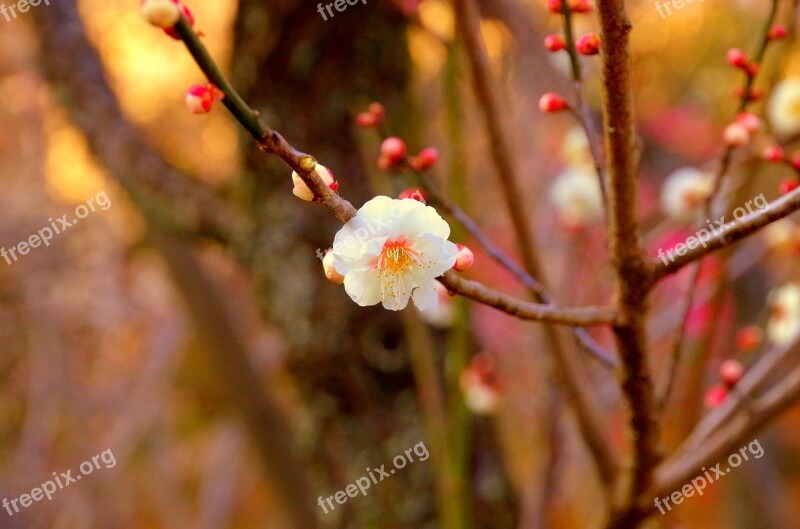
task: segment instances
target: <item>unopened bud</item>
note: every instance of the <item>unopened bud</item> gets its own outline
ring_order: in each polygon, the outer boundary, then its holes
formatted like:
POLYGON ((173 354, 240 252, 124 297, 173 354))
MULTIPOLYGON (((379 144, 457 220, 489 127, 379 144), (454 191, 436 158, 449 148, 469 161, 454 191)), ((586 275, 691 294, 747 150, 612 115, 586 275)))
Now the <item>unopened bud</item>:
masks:
POLYGON ((191 113, 198 114, 208 113, 211 109, 215 100, 215 93, 213 89, 206 85, 193 85, 187 92, 185 96, 185 102, 188 109, 191 113))
POLYGON ((724 401, 727 396, 728 392, 726 388, 720 385, 718 385, 711 388, 706 392, 705 397, 705 404, 707 408, 712 409, 720 405, 724 401))
POLYGON ((539 101, 539 108, 542 113, 553 113, 562 111, 570 108, 565 99, 558 94, 552 92, 542 95, 539 101))
POLYGON ((782 195, 789 193, 800 187, 800 180, 796 177, 791 177, 782 180, 779 184, 779 193, 782 195))
POLYGON ((145 0, 140 3, 140 13, 145 20, 152 25, 161 28, 169 28, 175 25, 180 18, 180 11, 178 6, 170 0, 145 0))
POLYGON ((429 147, 424 149, 415 157, 413 157, 408 160, 409 165, 416 170, 423 171, 430 169, 439 159, 439 153, 435 148, 429 147))
POLYGON ((559 35, 555 34, 551 34, 546 36, 544 40, 544 45, 546 49, 552 52, 563 50, 566 48, 566 43, 563 37, 559 35))
MULTIPOLYGON (((299 198, 306 201, 313 201, 314 197, 313 193, 299 175, 298 173, 293 171, 292 174, 292 180, 294 187, 293 194, 299 198)), ((320 164, 316 163, 313 169, 325 185, 335 190, 334 187, 339 188, 335 181, 333 173, 326 167, 320 164)))
POLYGON ((740 352, 751 352, 759 348, 763 341, 763 331, 756 325, 750 325, 739 330, 736 335, 735 340, 737 348, 740 352))
MULTIPOLYGON (((186 19, 189 26, 192 27, 194 26, 195 20, 193 15, 189 8, 184 5, 177 0, 172 0, 179 8, 181 12, 186 19)), ((180 37, 174 27, 163 28, 163 30, 167 35, 176 40, 180 40, 180 37)))
POLYGON ((727 144, 733 147, 738 147, 747 144, 750 140, 750 133, 746 127, 738 123, 734 123, 725 128, 724 134, 724 139, 727 144))
POLYGON ((741 112, 736 118, 735 122, 743 126, 747 129, 750 134, 755 134, 760 130, 761 126, 761 119, 753 113, 747 112, 741 112))
POLYGON ((777 145, 767 147, 764 151, 763 154, 764 159, 769 162, 782 162, 786 160, 786 152, 781 146, 777 145))
POLYGON ((720 365, 720 376, 724 384, 729 388, 733 387, 742 377, 745 371, 744 367, 738 360, 727 360, 720 365))
POLYGON ((418 187, 411 187, 406 189, 405 189, 398 195, 398 199, 413 199, 418 201, 426 205, 428 198, 424 190, 418 187))
POLYGON ((322 263, 325 275, 328 280, 336 284, 343 284, 345 277, 337 271, 334 265, 334 256, 333 251, 328 250, 322 260, 322 263))
POLYGON ((727 51, 726 58, 728 64, 734 67, 742 69, 746 69, 748 65, 748 61, 746 56, 744 52, 740 49, 736 48, 732 48, 727 51))
POLYGON ((572 0, 570 4, 572 12, 577 13, 588 13, 592 11, 592 4, 591 0, 572 0))
POLYGON ((405 157, 407 150, 405 143, 401 138, 395 137, 389 137, 384 140, 381 145, 381 154, 386 157, 391 164, 395 164, 401 161, 405 157))
POLYGON ((466 246, 461 244, 456 244, 458 251, 455 264, 454 263, 453 269, 460 272, 465 271, 470 269, 474 263, 474 255, 472 251, 466 246))
POLYGON ((591 33, 583 36, 576 42, 576 49, 580 54, 589 56, 598 54, 600 49, 600 39, 595 33, 591 33))
POLYGON ((781 24, 774 24, 769 30, 767 36, 768 40, 773 41, 780 40, 786 37, 788 32, 785 26, 781 24))

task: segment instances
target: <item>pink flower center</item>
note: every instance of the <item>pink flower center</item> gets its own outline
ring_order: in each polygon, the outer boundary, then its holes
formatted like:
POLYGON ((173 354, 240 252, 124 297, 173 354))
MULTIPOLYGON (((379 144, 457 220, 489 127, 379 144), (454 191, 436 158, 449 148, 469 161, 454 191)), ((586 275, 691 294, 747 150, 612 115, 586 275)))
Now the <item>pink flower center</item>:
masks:
POLYGON ((392 275, 402 274, 410 265, 419 265, 423 264, 424 258, 420 253, 413 249, 412 245, 409 240, 402 236, 394 241, 386 241, 377 260, 376 267, 380 276, 386 273, 392 275))

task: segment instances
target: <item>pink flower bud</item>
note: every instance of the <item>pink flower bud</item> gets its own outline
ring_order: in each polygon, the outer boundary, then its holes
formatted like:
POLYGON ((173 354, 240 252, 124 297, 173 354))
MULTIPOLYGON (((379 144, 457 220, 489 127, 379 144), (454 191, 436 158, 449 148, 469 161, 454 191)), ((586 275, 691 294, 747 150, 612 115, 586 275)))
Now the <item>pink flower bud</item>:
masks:
POLYGON ((381 145, 381 154, 393 165, 399 163, 406 156, 407 150, 405 143, 403 140, 397 137, 389 137, 384 140, 381 145))
POLYGON ((722 363, 720 367, 720 376, 724 384, 729 388, 733 387, 742 377, 745 370, 743 365, 739 361, 730 359, 722 363))
POLYGON ((408 161, 409 165, 413 168, 420 171, 424 171, 429 169, 438 161, 439 155, 438 151, 434 148, 431 147, 424 149, 415 157, 410 158, 408 161))
POLYGON ((575 13, 587 13, 591 12, 593 7, 591 0, 572 0, 571 4, 571 10, 575 13))
POLYGON ((728 392, 726 388, 720 385, 716 385, 718 386, 714 386, 707 391, 705 395, 705 406, 710 409, 712 409, 716 407, 724 401, 727 396, 728 392))
POLYGON ((747 129, 750 134, 755 134, 760 130, 761 126, 761 119, 753 113, 747 112, 741 112, 736 118, 735 122, 743 126, 747 129))
POLYGON ((600 47, 600 39, 595 33, 590 33, 580 37, 576 43, 576 50, 583 55, 595 55, 599 53, 600 47))
POLYGON ((566 43, 563 37, 559 35, 555 34, 551 34, 546 36, 544 40, 544 45, 547 50, 554 52, 566 49, 566 43))
POLYGON ((767 147, 764 151, 763 156, 766 161, 775 163, 784 162, 786 159, 786 152, 781 146, 777 145, 767 147))
POLYGON ((746 127, 738 123, 734 123, 725 128, 724 134, 724 140, 729 146, 738 147, 747 144, 750 140, 750 133, 746 127))
POLYGON ((775 24, 769 29, 767 38, 771 41, 781 40, 781 39, 785 38, 788 32, 785 26, 781 24, 775 24))
POLYGON ((372 102, 368 107, 368 111, 375 119, 377 124, 382 123, 385 117, 386 113, 384 106, 378 102, 372 102))
POLYGON ((152 25, 161 28, 169 28, 175 25, 180 18, 180 11, 177 5, 170 0, 143 0, 140 4, 140 13, 145 20, 152 25))
POLYGON ((336 284, 343 284, 345 277, 337 271, 334 265, 334 255, 332 251, 328 250, 323 258, 322 263, 325 275, 328 280, 336 284))
POLYGON ((568 109, 569 106, 562 96, 552 92, 542 95, 539 101, 539 108, 542 113, 553 113, 562 111, 568 109))
POLYGON ((736 335, 735 341, 738 350, 742 352, 751 352, 757 349, 763 341, 763 332, 760 327, 754 325, 750 325, 739 330, 736 335))
MULTIPOLYGON (((170 0, 179 7, 183 15, 187 20, 188 25, 193 28, 195 20, 191 12, 188 7, 187 7, 178 0, 170 0)), ((172 27, 167 28, 163 28, 163 30, 167 35, 176 40, 181 40, 176 30, 172 27)))
POLYGON ((748 63, 744 69, 747 74, 751 77, 755 76, 759 72, 760 68, 759 64, 757 63, 748 63))
POLYGON ((782 180, 779 184, 779 194, 783 195, 787 194, 796 189, 800 186, 800 180, 796 177, 791 177, 782 180))
POLYGON ((391 169, 395 164, 385 155, 381 154, 378 158, 377 163, 378 168, 385 171, 391 169))
POLYGON ((191 113, 198 114, 203 114, 209 112, 211 109, 215 100, 215 93, 213 89, 206 85, 193 85, 187 92, 185 98, 185 102, 188 109, 191 113))
POLYGON ((559 14, 563 11, 561 11, 562 0, 547 0, 547 9, 553 13, 559 14))
POLYGON ((737 48, 732 48, 728 50, 726 57, 728 64, 734 67, 742 69, 746 69, 748 65, 748 61, 746 56, 744 52, 737 48))
POLYGON ((472 251, 466 246, 461 244, 456 244, 458 251, 455 264, 454 263, 453 269, 460 272, 469 270, 474 263, 474 255, 472 251))
POLYGON ((409 187, 401 192, 398 196, 398 199, 413 199, 418 201, 424 204, 427 204, 428 197, 424 190, 418 187, 409 187))
POLYGON ((357 126, 364 128, 370 128, 376 126, 377 122, 374 115, 368 112, 363 112, 357 115, 356 122, 357 126))

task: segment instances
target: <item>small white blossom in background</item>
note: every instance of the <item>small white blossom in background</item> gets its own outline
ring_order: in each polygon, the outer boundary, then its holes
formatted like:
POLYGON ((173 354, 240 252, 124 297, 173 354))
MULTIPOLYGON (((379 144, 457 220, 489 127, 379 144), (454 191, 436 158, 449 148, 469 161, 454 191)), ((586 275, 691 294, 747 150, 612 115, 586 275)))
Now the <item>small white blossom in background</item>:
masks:
POLYGON ((592 157, 588 140, 585 132, 581 127, 577 126, 570 129, 565 136, 560 151, 560 156, 563 162, 569 166, 594 167, 594 162, 592 157))
POLYGON ((781 219, 766 226, 763 231, 766 244, 769 248, 778 251, 788 251, 795 250, 800 247, 800 227, 796 226, 794 222, 788 219, 781 219))
POLYGON ((713 190, 713 176, 692 167, 684 167, 673 172, 663 184, 661 192, 661 203, 663 212, 671 217, 684 219, 700 211, 705 201, 713 190))
POLYGON ((496 370, 493 359, 484 353, 479 353, 473 357, 470 363, 460 375, 460 387, 464 396, 466 407, 475 414, 482 415, 490 415, 496 412, 501 401, 501 395, 496 370))
POLYGON ((767 325, 767 336, 772 343, 779 346, 787 345, 793 342, 800 334, 800 286, 793 284, 787 284, 773 290, 769 297, 771 312, 767 325))
MULTIPOLYGON (((299 175, 293 171, 292 174, 292 180, 294 187, 293 194, 299 198, 306 201, 313 201, 314 196, 312 191, 308 187, 299 175)), ((326 167, 320 164, 316 164, 314 170, 321 179, 324 184, 334 190, 338 187, 335 181, 333 173, 326 167)))
POLYGON ((585 167, 570 167, 557 176, 550 190, 550 199, 556 208, 561 222, 570 227, 579 227, 595 223, 603 217, 603 205, 601 189, 597 176, 593 168, 585 167))
POLYGON ((420 311, 436 306, 439 298, 435 279, 454 266, 458 251, 455 244, 447 240, 450 234, 450 227, 433 208, 413 199, 393 199, 380 195, 365 203, 353 218, 336 234, 333 247, 334 265, 337 271, 344 276, 345 291, 360 306, 369 306, 381 303, 388 310, 401 310, 405 308, 410 297, 420 311))
POLYGON ((768 118, 774 132, 779 135, 789 135, 800 131, 800 77, 792 77, 786 79, 778 84, 773 91, 767 109, 768 118))

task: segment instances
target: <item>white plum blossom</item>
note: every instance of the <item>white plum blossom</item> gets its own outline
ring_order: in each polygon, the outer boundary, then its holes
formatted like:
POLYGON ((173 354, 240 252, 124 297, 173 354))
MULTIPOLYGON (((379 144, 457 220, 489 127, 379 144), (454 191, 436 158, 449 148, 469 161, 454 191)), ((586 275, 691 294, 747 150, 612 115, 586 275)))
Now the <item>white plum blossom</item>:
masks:
POLYGON ((800 77, 792 77, 786 79, 777 85, 773 91, 767 109, 768 118, 774 132, 780 135, 789 135, 800 131, 800 77))
POLYGON ((713 190, 713 176, 692 167, 683 167, 673 172, 666 180, 662 187, 661 198, 662 210, 669 216, 677 218, 685 218, 700 211, 704 202, 713 190))
POLYGON ((358 305, 369 306, 381 303, 388 310, 401 310, 406 307, 410 297, 421 311, 436 306, 439 301, 435 278, 453 267, 458 251, 455 244, 447 240, 450 234, 450 227, 433 208, 413 199, 394 199, 379 195, 364 204, 353 218, 336 234, 333 247, 334 265, 337 271, 344 276, 345 290, 358 305))
POLYGON ((593 168, 586 166, 577 167, 570 167, 557 176, 550 190, 550 199, 557 209, 559 217, 564 224, 575 227, 589 225, 603 218, 603 206, 602 195, 599 182, 593 168))
POLYGON ((782 286, 771 292, 769 297, 771 312, 767 325, 767 336, 772 343, 779 346, 788 345, 800 336, 800 286, 791 283, 782 286))

